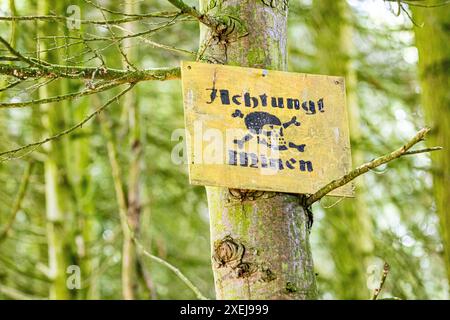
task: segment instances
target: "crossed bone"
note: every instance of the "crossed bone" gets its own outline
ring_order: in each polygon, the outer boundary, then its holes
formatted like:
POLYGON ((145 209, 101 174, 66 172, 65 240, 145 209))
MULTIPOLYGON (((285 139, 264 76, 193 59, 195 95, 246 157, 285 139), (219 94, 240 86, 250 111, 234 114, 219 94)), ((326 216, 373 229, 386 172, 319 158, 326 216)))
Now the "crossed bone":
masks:
POLYGON ((293 116, 291 120, 287 122, 282 125, 285 129, 291 125, 294 124, 296 126, 300 126, 300 121, 299 123, 296 119, 296 116, 293 116))

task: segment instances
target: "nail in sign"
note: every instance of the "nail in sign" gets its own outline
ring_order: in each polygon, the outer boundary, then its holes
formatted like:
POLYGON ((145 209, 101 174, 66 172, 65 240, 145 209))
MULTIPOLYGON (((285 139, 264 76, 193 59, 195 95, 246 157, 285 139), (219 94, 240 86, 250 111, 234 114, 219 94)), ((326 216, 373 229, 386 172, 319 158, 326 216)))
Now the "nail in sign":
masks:
MULTIPOLYGON (((182 62, 181 68, 185 114, 187 153, 190 184, 294 193, 313 193, 329 182, 349 172, 351 168, 351 155, 345 93, 344 79, 340 77, 294 73, 193 62, 182 62)), ((353 197, 353 184, 347 184, 333 191, 330 195, 353 197)))

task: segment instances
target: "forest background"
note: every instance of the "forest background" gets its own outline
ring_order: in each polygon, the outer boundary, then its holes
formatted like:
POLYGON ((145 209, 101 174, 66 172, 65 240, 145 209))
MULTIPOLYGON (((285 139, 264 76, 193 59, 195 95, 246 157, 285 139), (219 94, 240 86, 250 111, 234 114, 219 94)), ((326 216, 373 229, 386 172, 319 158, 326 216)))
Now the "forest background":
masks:
MULTIPOLYGON (((172 136, 174 130, 184 127, 181 80, 159 81, 141 81, 119 100, 112 97, 125 88, 108 87, 108 81, 36 78, 6 74, 4 66, 0 80, 0 299, 186 299, 215 296, 211 259, 208 210, 204 187, 189 185, 186 165, 175 165, 170 158, 179 139, 172 136), (71 132, 63 133, 106 103, 108 108, 71 132), (62 137, 12 153, 4 153, 62 132, 62 137), (31 103, 21 108, 10 105, 50 97, 61 97, 50 103, 31 103), (92 93, 65 100, 63 96, 90 88, 92 93), (127 214, 133 233, 129 234, 123 218, 127 214), (79 270, 81 275, 80 282, 73 278, 79 270)), ((405 157, 376 169, 357 179, 356 199, 325 198, 314 206, 314 222, 310 236, 319 296, 323 299, 369 299, 378 284, 386 262, 390 266, 381 297, 405 299, 448 299, 450 262, 445 252, 449 245, 449 175, 450 107, 449 103, 450 11, 448 1, 316 0, 289 1, 288 32, 288 71, 345 76, 350 117, 352 153, 355 166, 399 147, 425 125, 431 126, 430 139, 445 150, 405 157), (436 63, 432 59, 443 60, 430 79, 426 63, 436 63)), ((11 48, 24 55, 62 65, 93 66, 100 75, 104 67, 125 70, 178 67, 180 60, 196 60, 199 48, 199 25, 197 19, 182 13, 168 1, 0 0, 0 36, 7 41, 0 46, 0 66, 11 65, 18 61, 11 48), (57 16, 74 17, 78 15, 85 23, 78 24, 79 20, 30 18, 18 21, 6 18, 13 16, 57 16), (129 18, 127 23, 105 24, 91 22, 129 18)), ((196 1, 185 1, 188 5, 198 7, 196 1)))

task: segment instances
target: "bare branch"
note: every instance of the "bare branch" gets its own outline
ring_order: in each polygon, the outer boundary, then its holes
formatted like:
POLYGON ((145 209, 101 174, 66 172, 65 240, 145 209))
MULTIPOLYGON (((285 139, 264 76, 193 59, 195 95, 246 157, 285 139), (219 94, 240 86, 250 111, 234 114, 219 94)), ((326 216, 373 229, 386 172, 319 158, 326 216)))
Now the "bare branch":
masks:
POLYGON ((0 243, 7 238, 8 234, 12 227, 16 217, 18 213, 22 206, 22 202, 26 193, 28 186, 31 174, 34 164, 33 162, 29 162, 22 176, 18 191, 12 207, 11 214, 2 231, 0 234, 0 243))
POLYGON ((38 63, 29 58, 28 58, 24 56, 19 52, 12 47, 4 38, 0 36, 0 41, 8 50, 12 54, 19 59, 31 65, 38 65, 38 63))
POLYGON ((132 239, 135 243, 138 249, 146 256, 156 262, 166 267, 172 271, 191 289, 199 300, 208 300, 190 280, 176 267, 168 262, 148 252, 144 247, 136 238, 133 234, 132 239))
POLYGON ((384 155, 358 167, 349 173, 337 179, 332 181, 307 198, 305 204, 308 207, 332 191, 348 183, 357 177, 381 165, 389 162, 403 156, 423 152, 427 152, 441 149, 440 147, 436 147, 429 149, 425 149, 407 152, 408 150, 416 144, 424 139, 426 135, 430 130, 430 128, 423 128, 407 143, 400 148, 388 154, 384 155))
MULTIPOLYGON (((124 27, 118 26, 112 26, 124 31, 127 31, 129 34, 121 36, 117 36, 113 39, 116 41, 121 41, 126 39, 138 37, 145 36, 155 33, 175 24, 178 22, 189 21, 184 18, 176 20, 172 19, 152 29, 150 29, 140 32, 136 33, 132 33, 124 27)), ((62 39, 81 40, 76 42, 75 42, 52 48, 53 49, 65 48, 82 43, 86 42, 109 41, 114 40, 110 37, 91 35, 91 37, 82 37, 66 35, 49 35, 47 36, 41 36, 40 39, 62 39)), ((17 61, 18 59, 14 57, 0 57, 0 60, 11 61, 17 61)), ((89 33, 85 33, 86 35, 90 35, 89 33)))
POLYGON ((394 2, 398 2, 407 4, 409 6, 414 6, 418 7, 431 8, 445 6, 450 4, 450 1, 448 0, 444 0, 440 3, 432 4, 428 4, 420 3, 424 0, 385 0, 383 1, 394 2))
POLYGON ((146 16, 146 14, 130 13, 128 13, 121 11, 112 10, 93 2, 94 1, 89 0, 85 0, 83 1, 87 3, 98 9, 112 14, 117 15, 132 17, 146 16))
POLYGON ((21 300, 46 300, 46 298, 43 298, 29 295, 18 290, 14 288, 8 287, 1 284, 0 285, 0 293, 12 299, 21 300))
POLYGON ((115 81, 119 84, 124 83, 136 83, 141 81, 154 80, 165 80, 180 79, 180 67, 166 68, 159 68, 133 71, 99 67, 90 67, 70 66, 56 65, 52 64, 47 66, 24 67, 5 64, 0 64, 0 74, 12 76, 19 79, 36 78, 58 78, 81 79, 89 80, 93 79, 115 81))
POLYGON ((209 15, 201 13, 196 9, 195 8, 188 5, 181 0, 168 0, 171 4, 180 9, 182 13, 187 14, 193 17, 205 25, 213 29, 217 29, 222 23, 217 19, 209 15))
POLYGON ((374 291, 372 296, 372 300, 376 300, 378 297, 385 283, 387 277, 390 270, 390 268, 389 264, 385 262, 383 269, 383 271, 379 285, 374 291))
POLYGON ((5 91, 12 88, 16 86, 22 82, 22 80, 18 80, 14 81, 6 85, 5 87, 1 88, 0 87, 0 92, 5 91))
POLYGON ((14 56, 0 56, 0 61, 20 61, 20 59, 14 56))
MULTIPOLYGON (((188 55, 195 56, 196 54, 195 52, 166 45, 155 42, 149 39, 144 37, 139 34, 135 34, 136 37, 142 41, 153 46, 153 47, 160 48, 166 50, 188 55)), ((116 26, 116 28, 129 32, 128 30, 120 26, 116 26)))
POLYGON ((413 155, 421 153, 425 153, 429 152, 438 151, 443 149, 443 148, 439 146, 437 147, 433 147, 421 149, 408 151, 404 153, 404 157, 406 155, 413 155))
POLYGON ((59 133, 47 138, 40 141, 36 142, 14 149, 2 152, 0 152, 0 158, 0 163, 4 161, 10 160, 16 153, 32 148, 36 148, 46 143, 60 138, 71 133, 81 127, 88 122, 95 116, 100 114, 103 111, 111 104, 116 101, 122 96, 134 87, 134 84, 131 84, 125 89, 106 102, 105 104, 98 108, 92 113, 88 115, 85 119, 73 126, 59 133))
MULTIPOLYGON (((117 39, 117 35, 114 32, 111 25, 109 24, 105 25, 107 26, 108 30, 112 37, 113 41, 113 42, 123 59, 127 64, 127 65, 131 67, 135 70, 137 70, 136 66, 131 62, 126 54, 123 50, 120 44, 120 40, 117 39)), ((105 21, 106 19, 106 15, 103 9, 100 9, 100 11, 105 21)))
POLYGON ((70 17, 60 16, 54 15, 50 15, 18 16, 0 16, 0 21, 66 21, 68 18, 71 21, 76 21, 82 24, 105 25, 114 25, 123 24, 127 23, 141 20, 149 18, 172 18, 180 14, 180 12, 173 11, 175 12, 157 12, 145 14, 138 15, 134 15, 126 18, 107 20, 90 20, 74 19, 70 17))
POLYGON ((41 105, 60 101, 67 100, 71 100, 85 96, 105 91, 114 87, 120 85, 120 83, 112 82, 105 82, 104 84, 97 86, 92 86, 88 89, 82 91, 46 98, 34 100, 25 101, 21 102, 5 103, 0 103, 0 109, 15 108, 21 108, 34 105, 41 105))

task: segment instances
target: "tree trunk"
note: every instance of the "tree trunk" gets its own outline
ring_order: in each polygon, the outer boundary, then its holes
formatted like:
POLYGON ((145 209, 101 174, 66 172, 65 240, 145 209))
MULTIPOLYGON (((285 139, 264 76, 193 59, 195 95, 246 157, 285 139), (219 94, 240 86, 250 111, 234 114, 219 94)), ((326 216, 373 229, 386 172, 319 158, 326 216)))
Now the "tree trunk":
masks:
MULTIPOLYGON (((328 249, 331 253, 335 268, 333 277, 335 284, 337 299, 368 299, 370 294, 367 285, 366 276, 367 260, 373 249, 373 244, 371 240, 371 222, 370 217, 366 209, 363 194, 364 185, 362 179, 356 182, 356 199, 347 199, 332 208, 327 209, 323 224, 326 234, 321 240, 327 244, 328 249)), ((352 14, 346 0, 315 0, 313 4, 312 19, 312 27, 317 50, 315 54, 319 73, 345 77, 346 87, 347 107, 349 111, 349 120, 352 145, 352 161, 356 164, 363 163, 363 157, 359 147, 361 135, 359 125, 360 124, 358 103, 356 89, 357 82, 356 71, 353 65, 352 54, 355 50, 353 45, 352 14)))
MULTIPOLYGON (((45 188, 46 210, 48 249, 48 263, 50 283, 50 299, 70 299, 70 293, 66 284, 66 270, 68 265, 67 242, 67 238, 65 228, 65 223, 66 215, 64 211, 64 205, 62 180, 62 166, 64 155, 63 145, 55 146, 51 141, 45 148, 47 155, 44 165, 45 173, 45 188)), ((51 135, 61 131, 62 110, 68 106, 60 106, 56 104, 68 104, 65 102, 58 102, 45 105, 41 107, 43 115, 42 120, 46 134, 51 135)), ((39 88, 39 93, 41 99, 52 95, 57 95, 61 93, 61 83, 59 82, 48 88, 44 86, 39 88)), ((38 1, 38 13, 42 15, 50 14, 50 1, 38 1)), ((50 31, 48 22, 45 26, 40 26, 40 29, 50 31)), ((41 42, 39 50, 45 51, 45 43, 41 42)), ((40 57, 47 60, 47 54, 43 53, 40 57)), ((47 35, 52 32, 46 32, 47 35)))
MULTIPOLYGON (((127 113, 129 126, 130 154, 131 155, 128 178, 127 212, 128 224, 134 234, 138 234, 138 229, 141 211, 140 198, 140 181, 139 179, 141 167, 141 157, 142 151, 140 135, 140 123, 138 98, 138 88, 134 87, 134 94, 125 95, 123 102, 123 106, 127 113)), ((136 298, 138 286, 137 280, 137 264, 136 247, 131 237, 124 237, 122 265, 122 290, 124 299, 131 300, 136 298)), ((132 61, 135 55, 135 49, 130 39, 125 39, 123 43, 124 52, 128 60, 132 61)), ((135 12, 136 3, 131 1, 125 4, 125 12, 131 14, 135 12)), ((132 23, 123 26, 131 32, 135 31, 132 23)), ((124 68, 129 67, 124 57, 122 64, 124 68)))
MULTIPOLYGON (((416 42, 419 54, 419 75, 422 89, 421 100, 427 123, 433 129, 430 133, 428 141, 431 146, 443 146, 442 151, 432 153, 433 171, 433 182, 436 206, 440 221, 441 234, 444 246, 444 256, 448 280, 450 285, 450 166, 450 75, 449 71, 450 65, 450 5, 426 8, 420 7, 412 7, 414 21, 419 25, 424 25, 419 27, 414 27, 416 42)), ((423 4, 436 5, 443 1, 428 0, 423 4)))
MULTIPOLYGON (((226 188, 206 187, 209 210, 214 274, 217 299, 316 299, 317 292, 312 258, 309 241, 308 214, 301 204, 302 197, 298 195, 263 192, 247 192, 243 190, 230 190, 226 188)), ((287 1, 226 0, 217 2, 216 7, 210 10, 228 21, 228 30, 218 30, 212 35, 205 26, 201 26, 201 48, 209 44, 202 57, 207 60, 225 64, 281 70, 286 70, 287 1), (241 20, 225 19, 230 16, 241 20), (228 36, 232 28, 235 31, 228 36)), ((206 10, 209 0, 200 0, 201 10, 206 10)))

